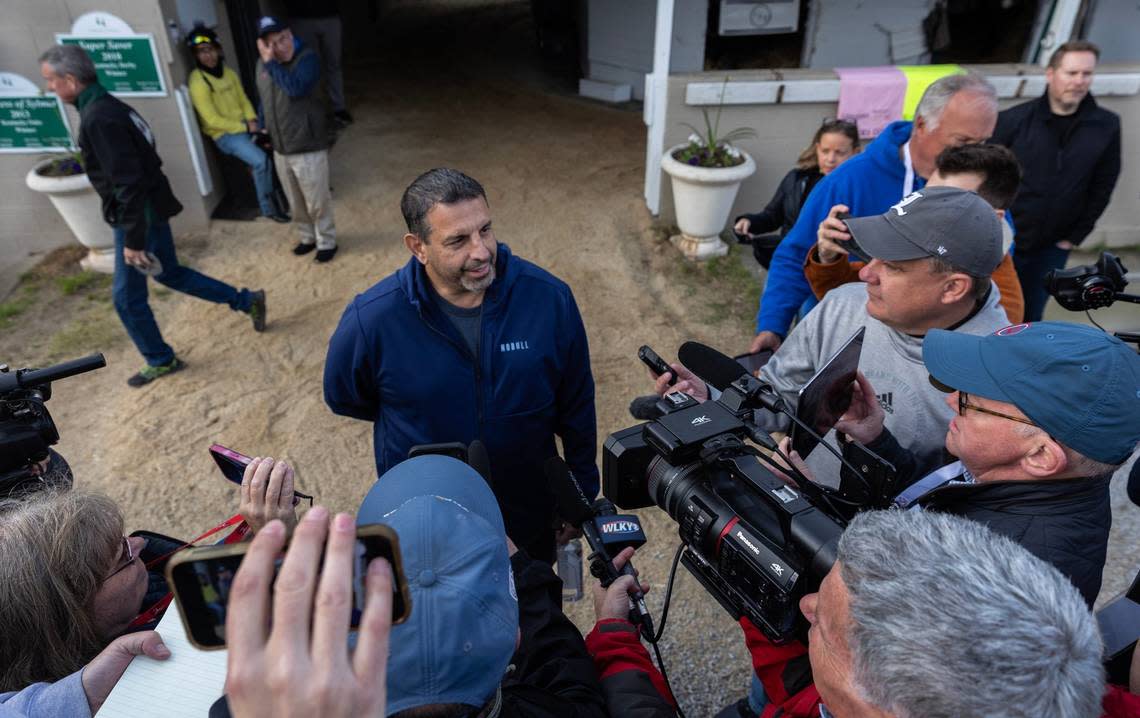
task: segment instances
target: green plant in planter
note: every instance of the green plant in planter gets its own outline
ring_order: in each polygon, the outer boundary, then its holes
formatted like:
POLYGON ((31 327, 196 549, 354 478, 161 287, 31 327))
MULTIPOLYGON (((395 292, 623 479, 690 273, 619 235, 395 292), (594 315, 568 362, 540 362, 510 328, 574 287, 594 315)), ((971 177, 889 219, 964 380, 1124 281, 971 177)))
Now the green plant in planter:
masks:
POLYGON ((41 167, 36 170, 38 175, 50 177, 63 177, 84 174, 85 170, 83 166, 81 153, 77 152, 72 152, 55 157, 41 167))
POLYGON ((702 108, 705 128, 703 133, 691 124, 682 123, 692 131, 685 146, 674 151, 673 158, 680 162, 694 166, 713 168, 731 167, 744 163, 744 158, 741 152, 730 143, 734 141, 756 137, 755 131, 750 128, 738 128, 720 135, 719 124, 728 78, 726 77, 721 90, 720 99, 716 108, 715 118, 710 118, 709 108, 702 108))

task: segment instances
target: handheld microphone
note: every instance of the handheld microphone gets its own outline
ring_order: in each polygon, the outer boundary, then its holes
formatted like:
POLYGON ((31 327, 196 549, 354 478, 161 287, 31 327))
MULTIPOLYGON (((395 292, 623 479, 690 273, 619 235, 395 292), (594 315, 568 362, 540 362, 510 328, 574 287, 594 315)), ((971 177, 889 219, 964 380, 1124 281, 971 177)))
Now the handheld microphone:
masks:
MULTIPOLYGON (((594 504, 590 503, 562 457, 553 456, 544 463, 544 470, 550 490, 555 496, 561 517, 581 530, 591 549, 588 559, 591 565, 591 573, 600 580, 603 587, 607 587, 622 574, 637 577, 631 562, 627 562, 619 572, 615 569, 609 547, 613 546, 615 555, 626 546, 640 546, 646 541, 636 516, 618 516, 612 503, 604 499, 594 504), (610 541, 605 537, 613 534, 626 536, 610 541)), ((641 633, 648 641, 653 642, 653 623, 643 595, 638 584, 637 589, 629 594, 632 606, 631 621, 639 625, 641 633)))

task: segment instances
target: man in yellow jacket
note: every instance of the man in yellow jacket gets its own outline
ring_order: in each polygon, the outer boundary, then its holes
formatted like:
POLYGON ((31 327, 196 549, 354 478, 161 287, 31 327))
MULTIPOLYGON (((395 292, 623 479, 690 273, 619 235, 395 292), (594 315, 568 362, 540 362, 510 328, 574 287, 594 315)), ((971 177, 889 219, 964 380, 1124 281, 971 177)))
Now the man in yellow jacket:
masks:
POLYGON ((273 168, 268 154, 255 144, 250 134, 259 131, 256 113, 244 91, 236 73, 224 65, 220 44, 215 33, 207 28, 197 25, 187 37, 187 44, 195 57, 196 69, 191 71, 188 82, 191 99, 203 131, 211 137, 220 151, 237 158, 251 167, 260 209, 263 216, 282 223, 290 222, 290 218, 278 208, 274 199, 273 168))

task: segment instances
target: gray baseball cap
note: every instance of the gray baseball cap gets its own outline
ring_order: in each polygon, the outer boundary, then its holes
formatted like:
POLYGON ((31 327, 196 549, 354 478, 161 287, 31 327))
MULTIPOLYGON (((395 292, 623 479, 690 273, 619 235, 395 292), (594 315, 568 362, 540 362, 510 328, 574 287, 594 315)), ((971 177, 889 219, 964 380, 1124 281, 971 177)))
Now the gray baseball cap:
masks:
POLYGON ((974 276, 989 277, 1003 259, 1001 223, 991 205, 975 193, 951 187, 929 187, 912 193, 881 215, 844 220, 856 243, 871 257, 886 261, 903 261, 936 256, 974 276))

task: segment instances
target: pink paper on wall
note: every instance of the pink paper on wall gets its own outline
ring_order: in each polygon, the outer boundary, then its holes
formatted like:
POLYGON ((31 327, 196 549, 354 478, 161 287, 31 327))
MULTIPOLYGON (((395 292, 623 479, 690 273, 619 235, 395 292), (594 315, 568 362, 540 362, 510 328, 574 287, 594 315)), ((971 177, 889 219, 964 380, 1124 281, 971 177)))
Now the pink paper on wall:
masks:
POLYGON ((838 118, 856 122, 862 139, 877 136, 887 124, 902 118, 903 105, 907 87, 907 76, 895 66, 834 68, 840 79, 840 89, 837 114, 838 118))

